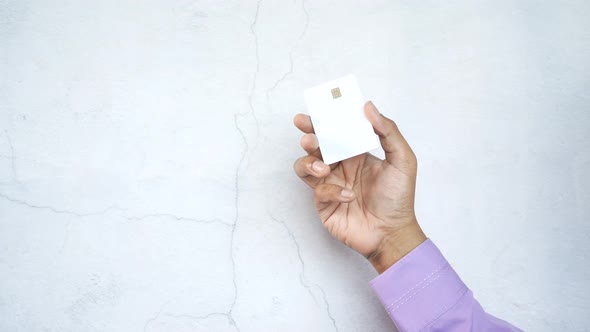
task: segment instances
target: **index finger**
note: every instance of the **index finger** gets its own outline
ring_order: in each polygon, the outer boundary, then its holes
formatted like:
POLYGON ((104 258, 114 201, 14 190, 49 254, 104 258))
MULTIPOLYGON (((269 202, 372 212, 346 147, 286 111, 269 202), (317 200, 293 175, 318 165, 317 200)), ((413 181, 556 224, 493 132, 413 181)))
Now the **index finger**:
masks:
POLYGON ((303 132, 308 134, 311 133, 315 133, 311 120, 310 116, 303 114, 299 114, 295 115, 293 121, 296 127, 303 132))

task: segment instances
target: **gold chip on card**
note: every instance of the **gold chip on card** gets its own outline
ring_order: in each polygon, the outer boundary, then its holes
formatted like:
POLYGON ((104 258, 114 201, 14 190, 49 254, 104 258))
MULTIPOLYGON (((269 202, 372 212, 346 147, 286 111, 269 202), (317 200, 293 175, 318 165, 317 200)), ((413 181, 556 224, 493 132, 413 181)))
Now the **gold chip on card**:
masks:
POLYGON ((338 87, 331 89, 331 91, 333 99, 334 99, 338 98, 342 96, 341 93, 340 88, 338 87))

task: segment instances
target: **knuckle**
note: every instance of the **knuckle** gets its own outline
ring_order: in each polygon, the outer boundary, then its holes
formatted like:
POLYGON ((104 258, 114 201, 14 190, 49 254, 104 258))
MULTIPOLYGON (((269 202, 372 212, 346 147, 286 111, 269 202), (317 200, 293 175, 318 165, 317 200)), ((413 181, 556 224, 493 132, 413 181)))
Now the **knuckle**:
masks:
POLYGON ((323 190, 324 186, 323 185, 319 185, 315 187, 313 191, 314 191, 314 196, 318 197, 322 197, 323 196, 324 188, 323 190))
POLYGON ((386 118, 385 132, 385 136, 390 136, 397 128, 397 126, 393 120, 386 118))
POLYGON ((304 145, 305 142, 307 138, 306 139, 307 135, 308 134, 305 134, 301 136, 300 143, 302 145, 304 145))
POLYGON ((391 127, 395 129, 398 129, 398 127, 395 121, 391 119, 388 119, 391 127))
POLYGON ((314 189, 317 196, 326 198, 325 197, 329 196, 330 192, 330 187, 324 184, 320 184, 322 185, 315 186, 317 187, 314 189))

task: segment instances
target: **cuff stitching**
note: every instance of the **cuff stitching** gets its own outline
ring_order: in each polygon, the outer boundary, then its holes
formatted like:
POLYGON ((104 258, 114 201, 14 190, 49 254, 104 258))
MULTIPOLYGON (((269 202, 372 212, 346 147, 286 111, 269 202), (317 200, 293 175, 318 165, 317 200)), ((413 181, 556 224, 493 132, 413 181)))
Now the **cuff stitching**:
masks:
POLYGON ((411 293, 418 287, 439 272, 449 264, 447 263, 446 263, 434 270, 428 275, 423 279, 402 295, 395 300, 390 303, 386 308, 387 312, 388 311, 396 304, 401 300, 402 300, 408 295, 411 293))
MULTIPOLYGON (((443 271, 439 271, 434 278, 433 278, 427 283, 417 290, 403 301, 398 304, 398 305, 391 309, 390 313, 392 314, 404 304, 406 303, 412 298, 418 294, 427 287, 432 284, 443 275, 440 273, 443 271)), ((442 267, 445 268, 451 266, 447 263, 442 267)))

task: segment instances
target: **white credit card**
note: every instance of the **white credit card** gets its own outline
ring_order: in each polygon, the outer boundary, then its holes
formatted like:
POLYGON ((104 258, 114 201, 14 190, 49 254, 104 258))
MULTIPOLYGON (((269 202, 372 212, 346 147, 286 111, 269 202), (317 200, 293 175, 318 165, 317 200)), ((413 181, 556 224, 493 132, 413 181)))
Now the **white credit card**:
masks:
POLYGON ((364 113, 364 101, 355 76, 349 73, 349 75, 315 86, 304 91, 304 97, 319 144, 324 163, 330 164, 379 148, 379 140, 364 113))

